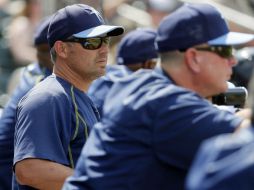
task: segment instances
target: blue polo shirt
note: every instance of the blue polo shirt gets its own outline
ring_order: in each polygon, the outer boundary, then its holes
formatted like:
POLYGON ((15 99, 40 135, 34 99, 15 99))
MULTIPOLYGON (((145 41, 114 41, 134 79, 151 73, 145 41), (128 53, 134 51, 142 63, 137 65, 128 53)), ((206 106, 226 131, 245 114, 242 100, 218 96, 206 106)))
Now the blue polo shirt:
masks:
POLYGON ((106 74, 103 76, 93 81, 88 90, 88 95, 91 99, 97 108, 101 116, 102 116, 102 109, 104 104, 105 98, 107 94, 111 88, 113 84, 125 76, 127 76, 131 74, 133 72, 126 67, 127 66, 121 65, 107 65, 106 70, 106 74))
POLYGON ((151 190, 157 189, 164 190, 180 190, 184 188, 184 181, 194 156, 200 144, 203 140, 215 135, 222 133, 232 133, 242 120, 227 112, 219 110, 209 102, 193 92, 178 86, 159 68, 153 71, 149 71, 143 70, 136 72, 120 81, 115 83, 107 96, 104 107, 104 115, 101 121, 95 125, 86 144, 83 149, 76 168, 74 175, 68 178, 63 189, 65 190, 70 189, 122 190, 126 189, 138 190, 142 189, 151 190))
POLYGON ((254 189, 254 180, 253 182, 254 174, 254 136, 253 128, 243 129, 236 134, 232 135, 222 135, 208 140, 203 143, 199 151, 188 176, 186 184, 186 189, 189 190, 249 190, 254 189))
MULTIPOLYGON (((74 167, 83 146, 87 138, 88 134, 93 125, 98 121, 99 117, 98 112, 92 102, 85 93, 74 87, 68 82, 52 74, 29 91, 29 93, 24 96, 20 102, 17 109, 17 122, 15 128, 14 151, 14 165, 18 162, 27 158, 35 158, 48 160, 71 167, 74 167)), ((19 186, 20 189, 32 189, 24 186, 19 186)))
POLYGON ((0 119, 0 172, 0 190, 7 190, 11 189, 12 173, 13 155, 13 151, 15 120, 16 108, 19 101, 32 87, 46 76, 47 76, 51 73, 48 69, 43 70, 37 62, 27 66, 23 68, 21 72, 20 81, 13 93, 10 97, 10 99, 4 109, 2 115, 0 119))

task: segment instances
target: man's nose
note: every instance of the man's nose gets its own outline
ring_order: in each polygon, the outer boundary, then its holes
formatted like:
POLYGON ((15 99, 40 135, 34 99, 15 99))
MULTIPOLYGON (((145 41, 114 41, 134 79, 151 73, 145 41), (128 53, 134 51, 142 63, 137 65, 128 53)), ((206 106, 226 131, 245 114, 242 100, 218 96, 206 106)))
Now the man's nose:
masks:
POLYGON ((104 43, 103 42, 100 48, 100 53, 108 53, 109 51, 109 45, 104 43))

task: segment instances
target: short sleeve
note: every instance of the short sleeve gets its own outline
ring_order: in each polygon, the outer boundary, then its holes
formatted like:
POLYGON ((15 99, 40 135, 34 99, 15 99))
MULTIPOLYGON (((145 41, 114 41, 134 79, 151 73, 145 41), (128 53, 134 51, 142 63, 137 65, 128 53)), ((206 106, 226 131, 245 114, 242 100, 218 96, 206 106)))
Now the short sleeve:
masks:
POLYGON ((69 163, 67 157, 68 143, 70 140, 70 131, 71 119, 71 106, 68 102, 66 97, 62 96, 58 97, 51 96, 47 96, 44 94, 33 94, 28 97, 23 98, 20 103, 17 110, 17 122, 15 128, 15 139, 14 160, 14 164, 21 160, 28 158, 37 158, 49 160, 57 162, 63 164, 68 165, 69 163))

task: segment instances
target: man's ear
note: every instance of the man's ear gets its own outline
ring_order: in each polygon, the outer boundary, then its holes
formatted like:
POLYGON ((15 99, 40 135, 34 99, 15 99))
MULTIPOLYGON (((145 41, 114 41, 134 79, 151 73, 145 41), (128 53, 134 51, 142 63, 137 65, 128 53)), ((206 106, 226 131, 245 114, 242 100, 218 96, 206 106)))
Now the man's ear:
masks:
POLYGON ((197 52, 194 48, 190 48, 188 49, 187 49, 184 55, 185 63, 188 68, 193 72, 196 73, 200 72, 201 68, 200 67, 200 61, 201 63, 199 56, 197 52))
POLYGON ((60 41, 56 41, 54 45, 55 50, 56 52, 59 57, 66 58, 67 56, 67 48, 66 44, 60 41))

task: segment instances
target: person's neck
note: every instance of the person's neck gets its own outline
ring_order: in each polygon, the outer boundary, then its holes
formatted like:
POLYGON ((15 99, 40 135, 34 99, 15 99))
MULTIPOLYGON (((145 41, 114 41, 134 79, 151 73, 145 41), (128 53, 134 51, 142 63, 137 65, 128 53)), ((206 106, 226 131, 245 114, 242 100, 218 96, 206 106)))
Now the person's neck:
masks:
POLYGON ((69 69, 65 69, 63 68, 59 69, 59 67, 54 67, 53 73, 58 77, 59 77, 67 81, 73 85, 75 87, 80 90, 84 92, 88 92, 87 91, 92 81, 90 80, 86 80, 78 75, 78 74, 69 69))
POLYGON ((163 69, 170 77, 174 81, 176 85, 183 87, 192 91, 193 91, 198 94, 202 97, 205 97, 203 93, 199 87, 198 83, 191 75, 184 67, 178 68, 168 69, 170 68, 164 67, 163 68, 163 69))

